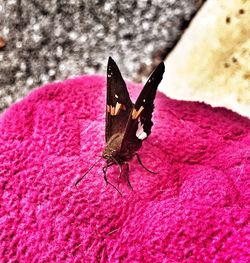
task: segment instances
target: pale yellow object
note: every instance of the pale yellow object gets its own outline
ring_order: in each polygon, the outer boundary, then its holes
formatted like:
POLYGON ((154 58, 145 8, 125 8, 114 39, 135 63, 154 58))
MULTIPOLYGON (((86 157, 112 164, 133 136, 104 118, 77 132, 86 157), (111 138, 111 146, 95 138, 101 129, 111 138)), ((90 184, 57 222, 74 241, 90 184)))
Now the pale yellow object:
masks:
POLYGON ((243 115, 250 117, 250 0, 208 0, 203 6, 183 36, 181 40, 173 51, 168 57, 165 62, 166 69, 163 80, 159 87, 159 89, 169 96, 178 99, 203 101, 214 106, 224 106, 243 115))

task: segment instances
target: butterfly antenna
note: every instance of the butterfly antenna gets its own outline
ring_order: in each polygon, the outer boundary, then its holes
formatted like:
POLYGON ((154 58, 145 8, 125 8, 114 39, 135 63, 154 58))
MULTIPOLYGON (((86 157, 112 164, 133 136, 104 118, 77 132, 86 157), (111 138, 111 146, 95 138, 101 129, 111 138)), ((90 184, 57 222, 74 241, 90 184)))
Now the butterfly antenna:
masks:
POLYGON ((138 154, 139 153, 135 153, 135 154, 140 165, 147 171, 153 174, 157 174, 159 172, 155 172, 151 170, 146 167, 145 167, 140 158, 138 154))
POLYGON ((103 158, 101 156, 89 169, 85 172, 83 176, 76 181, 75 186, 77 186, 82 179, 95 167, 93 166, 96 166, 98 162, 103 158))

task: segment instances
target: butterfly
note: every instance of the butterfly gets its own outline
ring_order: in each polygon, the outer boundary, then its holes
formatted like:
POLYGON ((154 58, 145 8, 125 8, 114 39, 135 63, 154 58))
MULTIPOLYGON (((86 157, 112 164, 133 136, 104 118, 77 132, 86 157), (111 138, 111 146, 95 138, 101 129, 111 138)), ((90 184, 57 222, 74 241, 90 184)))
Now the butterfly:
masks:
MULTIPOLYGON (((113 59, 109 56, 107 68, 107 86, 106 109, 106 114, 105 137, 106 145, 101 156, 106 160, 106 165, 103 167, 104 179, 106 183, 112 185, 115 189, 119 191, 113 184, 109 182, 106 175, 108 167, 114 165, 118 165, 120 170, 119 178, 123 173, 127 180, 129 185, 132 189, 128 176, 129 172, 129 162, 135 155, 140 165, 148 171, 153 173, 155 173, 145 167, 140 158, 137 152, 142 147, 142 141, 144 140, 150 135, 153 124, 152 119, 152 115, 154 108, 154 104, 157 88, 162 79, 165 69, 164 63, 162 62, 158 65, 147 81, 134 105, 131 100, 124 80, 117 65, 113 59), (123 168, 125 165, 125 173, 123 168)), ((76 182, 76 186, 82 179, 96 164, 99 160, 90 167, 90 169, 76 182)))

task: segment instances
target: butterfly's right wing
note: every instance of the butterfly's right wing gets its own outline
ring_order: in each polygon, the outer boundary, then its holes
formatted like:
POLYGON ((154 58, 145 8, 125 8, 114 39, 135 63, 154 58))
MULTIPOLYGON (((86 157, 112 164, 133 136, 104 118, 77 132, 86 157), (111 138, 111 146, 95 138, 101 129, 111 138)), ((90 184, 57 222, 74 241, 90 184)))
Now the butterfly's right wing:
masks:
POLYGON ((117 133, 123 134, 125 131, 126 125, 132 109, 133 104, 132 103, 125 83, 122 77, 118 67, 114 61, 111 57, 109 57, 107 71, 107 100, 106 117, 106 121, 105 138, 107 143, 111 136, 117 133))
POLYGON ((148 80, 140 94, 133 108, 129 119, 127 125, 125 133, 122 144, 121 151, 126 152, 130 152, 131 155, 138 150, 141 146, 143 140, 147 138, 150 135, 153 124, 152 119, 152 115, 154 108, 154 101, 156 94, 157 88, 162 79, 165 69, 164 63, 162 61, 157 67, 151 75, 148 80))

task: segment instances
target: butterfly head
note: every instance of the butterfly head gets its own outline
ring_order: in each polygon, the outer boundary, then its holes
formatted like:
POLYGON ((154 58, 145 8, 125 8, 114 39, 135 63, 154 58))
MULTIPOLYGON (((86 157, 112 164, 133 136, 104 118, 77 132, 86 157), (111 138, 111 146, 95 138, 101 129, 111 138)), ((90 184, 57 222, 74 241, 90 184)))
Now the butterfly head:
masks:
POLYGON ((102 155, 105 160, 106 158, 107 163, 110 163, 117 159, 119 152, 119 151, 112 149, 111 149, 108 147, 106 147, 102 155))

